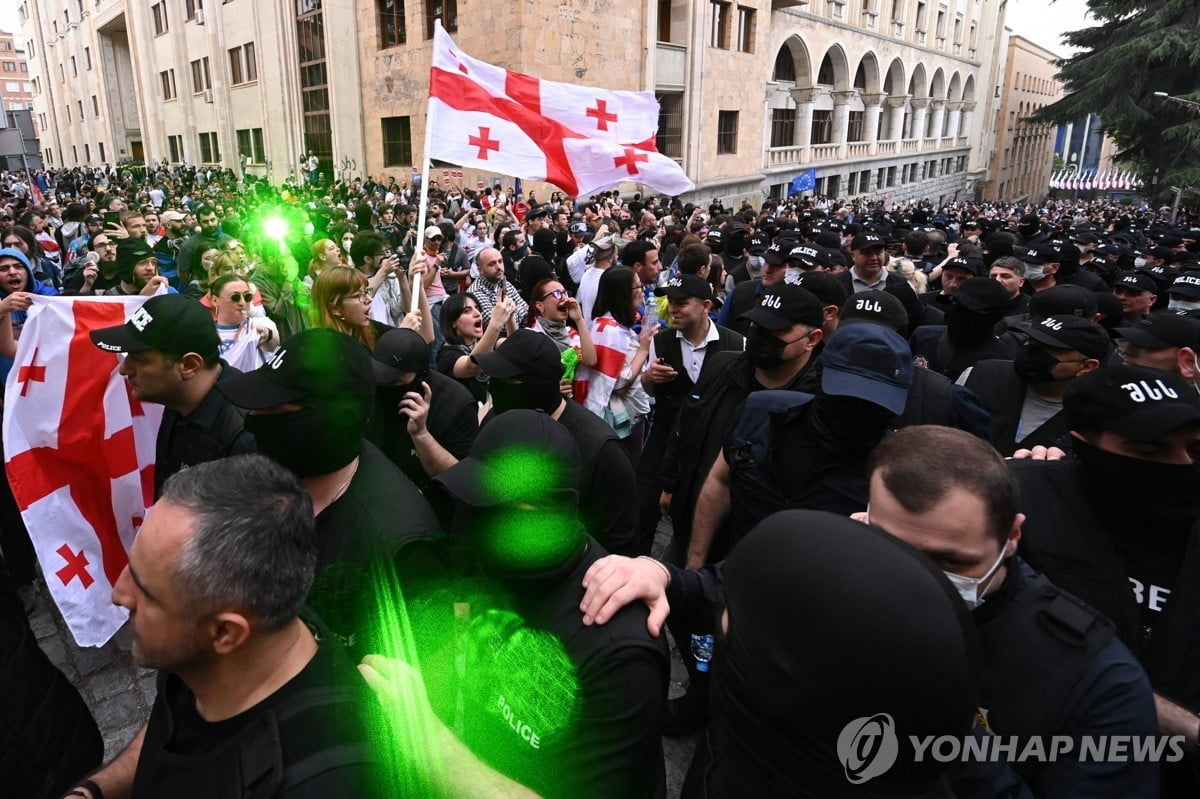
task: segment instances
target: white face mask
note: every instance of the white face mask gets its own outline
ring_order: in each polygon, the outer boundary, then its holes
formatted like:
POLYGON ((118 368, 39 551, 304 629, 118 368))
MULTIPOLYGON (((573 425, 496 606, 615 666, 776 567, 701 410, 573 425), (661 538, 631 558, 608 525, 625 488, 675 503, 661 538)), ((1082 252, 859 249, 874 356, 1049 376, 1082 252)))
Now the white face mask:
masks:
POLYGON ((1168 307, 1169 310, 1179 310, 1190 311, 1200 309, 1200 301, 1192 301, 1173 298, 1169 300, 1168 307))
POLYGON ((1145 267, 1147 263, 1147 259, 1143 258, 1135 258, 1134 263, 1135 270, 1137 269, 1145 267))
POLYGON ((970 578, 948 572, 943 572, 947 578, 954 586, 969 609, 973 610, 981 605, 985 599, 983 595, 999 567, 1006 557, 1003 549, 999 556, 983 577, 979 578, 970 578))
POLYGON ((1044 265, 1037 265, 1026 263, 1024 269, 1023 277, 1029 281, 1037 281, 1043 279, 1045 276, 1045 269, 1044 265))

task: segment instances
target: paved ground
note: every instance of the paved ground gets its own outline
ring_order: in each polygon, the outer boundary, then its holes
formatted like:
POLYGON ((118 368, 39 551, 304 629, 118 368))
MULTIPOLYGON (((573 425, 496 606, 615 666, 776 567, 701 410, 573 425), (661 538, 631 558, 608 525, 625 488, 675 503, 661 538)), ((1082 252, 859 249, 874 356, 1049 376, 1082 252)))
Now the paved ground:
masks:
MULTIPOLYGON (((121 750, 147 719, 155 696, 154 672, 141 669, 133 662, 130 652, 130 633, 127 626, 102 648, 84 648, 76 645, 40 579, 35 588, 35 607, 30 616, 31 625, 40 645, 52 661, 78 687, 91 710, 104 737, 106 761, 121 750)), ((695 736, 679 739, 663 738, 668 786, 668 797, 677 797, 695 744, 695 736)), ((686 672, 672 644, 671 696, 681 695, 686 685, 686 672)), ((656 551, 661 551, 670 535, 669 524, 663 523, 656 538, 656 551)))

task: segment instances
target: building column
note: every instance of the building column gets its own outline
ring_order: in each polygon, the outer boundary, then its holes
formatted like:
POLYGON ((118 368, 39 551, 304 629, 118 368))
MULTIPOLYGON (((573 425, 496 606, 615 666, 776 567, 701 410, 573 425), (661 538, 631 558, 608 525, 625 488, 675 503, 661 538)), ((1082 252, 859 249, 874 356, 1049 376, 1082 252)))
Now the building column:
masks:
POLYGON ((973 113, 976 106, 976 102, 963 102, 959 130, 959 135, 970 136, 971 134, 973 119, 973 113))
POLYGON ((911 98, 910 103, 913 110, 913 115, 908 137, 910 139, 919 139, 924 138, 926 119, 930 98, 911 98))
POLYGON ((956 101, 948 103, 949 114, 950 112, 947 134, 948 139, 958 137, 961 125, 962 111, 964 103, 960 101, 956 101))
POLYGON ((865 106, 864 122, 865 132, 864 142, 876 142, 879 138, 879 127, 883 101, 888 98, 886 94, 879 93, 877 94, 865 94, 861 96, 865 106))
POLYGON ((810 88, 793 89, 789 93, 796 105, 797 111, 795 145, 806 148, 810 146, 813 105, 818 89, 810 88))
POLYGON ((846 142, 849 109, 848 102, 858 93, 853 91, 846 91, 842 92, 833 92, 832 96, 834 104, 831 137, 831 143, 840 145, 846 142))
POLYGON ((903 128, 905 115, 909 97, 905 95, 903 96, 889 97, 886 101, 890 116, 889 119, 890 125, 888 139, 894 141, 898 141, 903 138, 903 128))
POLYGON ((944 124, 946 100, 942 99, 935 99, 930 102, 933 110, 931 130, 928 138, 941 138, 944 124))

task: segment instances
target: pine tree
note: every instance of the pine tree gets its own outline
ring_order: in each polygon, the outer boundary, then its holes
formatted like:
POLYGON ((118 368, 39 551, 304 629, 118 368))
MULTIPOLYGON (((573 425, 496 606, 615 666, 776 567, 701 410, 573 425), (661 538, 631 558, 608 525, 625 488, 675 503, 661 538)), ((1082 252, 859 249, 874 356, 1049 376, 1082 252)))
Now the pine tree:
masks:
POLYGON ((1146 180, 1145 192, 1154 196, 1168 195, 1170 185, 1200 190, 1200 111, 1154 95, 1158 91, 1200 103, 1200 3, 1195 0, 1088 0, 1091 17, 1099 24, 1064 35, 1065 42, 1081 49, 1076 54, 1056 62, 1065 97, 1034 114, 1037 120, 1059 124, 1083 119, 1091 112, 1100 115, 1104 131, 1112 137, 1118 146, 1118 159, 1146 180))

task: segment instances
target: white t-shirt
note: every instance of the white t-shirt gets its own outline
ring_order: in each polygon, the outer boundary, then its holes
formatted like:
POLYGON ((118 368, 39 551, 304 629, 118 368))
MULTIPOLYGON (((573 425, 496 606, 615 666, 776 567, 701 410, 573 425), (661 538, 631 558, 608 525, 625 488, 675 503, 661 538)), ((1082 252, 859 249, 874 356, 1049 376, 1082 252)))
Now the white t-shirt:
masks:
POLYGON ((577 294, 577 298, 580 304, 584 320, 592 320, 592 310, 598 294, 598 283, 604 270, 592 266, 586 270, 579 281, 579 288, 577 294))

